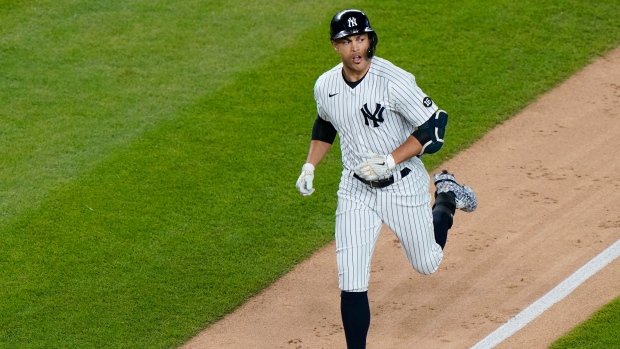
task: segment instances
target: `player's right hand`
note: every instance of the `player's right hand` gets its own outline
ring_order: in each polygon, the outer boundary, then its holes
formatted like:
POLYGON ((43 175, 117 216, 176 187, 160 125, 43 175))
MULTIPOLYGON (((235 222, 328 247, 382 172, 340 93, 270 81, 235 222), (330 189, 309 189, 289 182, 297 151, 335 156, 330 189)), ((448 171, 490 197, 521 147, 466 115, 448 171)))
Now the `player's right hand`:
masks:
POLYGON ((315 190, 312 183, 314 178, 314 171, 315 167, 310 163, 305 163, 302 168, 302 171, 296 183, 296 187, 300 193, 304 196, 308 196, 312 194, 315 190))
POLYGON ((381 155, 373 153, 356 153, 364 160, 353 169, 356 174, 366 180, 373 181, 387 174, 397 166, 391 154, 385 155, 381 155))

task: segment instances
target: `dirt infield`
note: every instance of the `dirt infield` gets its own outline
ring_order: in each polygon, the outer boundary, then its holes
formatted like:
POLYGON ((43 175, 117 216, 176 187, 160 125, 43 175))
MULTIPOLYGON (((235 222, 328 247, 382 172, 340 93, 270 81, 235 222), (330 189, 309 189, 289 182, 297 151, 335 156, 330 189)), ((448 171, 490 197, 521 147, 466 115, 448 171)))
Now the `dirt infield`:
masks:
MULTIPOLYGON (((369 293, 372 317, 367 348, 376 349, 412 348, 469 348, 545 294, 620 238, 620 157, 616 152, 620 147, 620 47, 592 64, 491 132, 469 149, 442 166, 476 190, 480 202, 477 211, 470 214, 458 212, 446 246, 445 257, 438 272, 430 276, 417 275, 409 266, 393 234, 386 229, 382 233, 375 251, 369 293)), ((231 314, 198 335, 183 347, 187 349, 308 348, 345 348, 340 318, 334 245, 331 244, 231 314)), ((558 337, 590 316, 594 311, 620 294, 620 260, 615 260, 538 318, 496 348, 546 348, 558 337)))

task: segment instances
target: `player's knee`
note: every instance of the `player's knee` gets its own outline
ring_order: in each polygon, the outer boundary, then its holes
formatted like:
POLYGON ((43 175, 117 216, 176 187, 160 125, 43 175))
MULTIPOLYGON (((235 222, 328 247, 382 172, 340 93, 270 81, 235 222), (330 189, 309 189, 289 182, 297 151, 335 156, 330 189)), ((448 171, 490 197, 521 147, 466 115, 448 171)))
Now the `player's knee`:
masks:
POLYGON ((433 269, 416 269, 420 274, 425 275, 430 275, 436 272, 437 268, 433 269))
POLYGON ((432 263, 434 264, 418 265, 413 265, 414 270, 423 275, 430 275, 434 273, 438 270, 439 264, 440 263, 432 263))
POLYGON ((423 275, 429 275, 435 273, 438 269, 439 265, 443 258, 443 252, 438 244, 436 245, 437 249, 432 249, 431 253, 420 255, 422 256, 413 256, 412 260, 409 261, 414 270, 423 275))

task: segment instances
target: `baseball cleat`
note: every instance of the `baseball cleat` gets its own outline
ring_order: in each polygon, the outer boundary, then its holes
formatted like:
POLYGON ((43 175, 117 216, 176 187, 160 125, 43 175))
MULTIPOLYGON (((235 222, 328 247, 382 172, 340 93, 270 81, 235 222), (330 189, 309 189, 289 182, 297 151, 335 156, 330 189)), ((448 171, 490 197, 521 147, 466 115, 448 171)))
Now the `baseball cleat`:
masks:
POLYGON ((453 175, 444 170, 441 173, 433 175, 436 191, 435 195, 445 192, 452 192, 455 197, 456 208, 468 212, 474 211, 477 207, 477 199, 473 189, 468 186, 463 186, 458 183, 453 175))

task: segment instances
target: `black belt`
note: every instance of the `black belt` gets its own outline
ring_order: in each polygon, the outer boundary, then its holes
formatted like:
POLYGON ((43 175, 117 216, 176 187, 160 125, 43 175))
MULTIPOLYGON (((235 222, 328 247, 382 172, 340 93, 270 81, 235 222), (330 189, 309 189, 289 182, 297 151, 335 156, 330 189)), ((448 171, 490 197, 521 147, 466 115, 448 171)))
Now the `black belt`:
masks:
MULTIPOLYGON (((352 176, 361 181, 361 182, 374 188, 383 188, 388 186, 394 183, 395 181, 394 177, 393 175, 388 178, 380 180, 374 181, 369 181, 362 178, 356 174, 352 176)), ((411 171, 409 168, 405 167, 400 171, 401 175, 401 179, 407 176, 411 171)))

